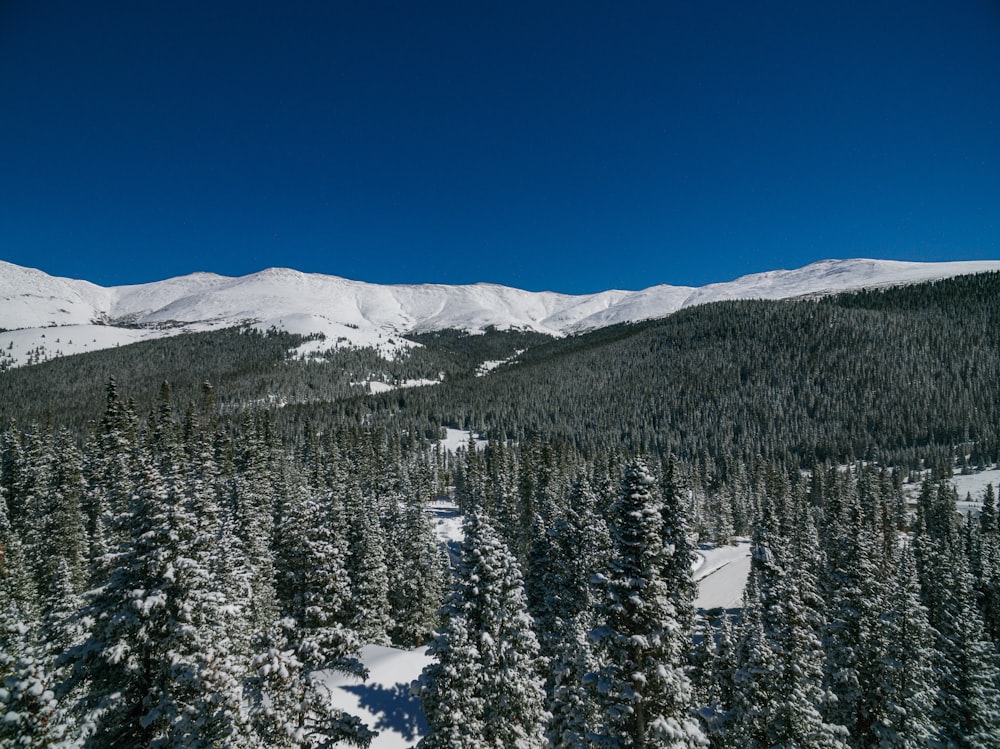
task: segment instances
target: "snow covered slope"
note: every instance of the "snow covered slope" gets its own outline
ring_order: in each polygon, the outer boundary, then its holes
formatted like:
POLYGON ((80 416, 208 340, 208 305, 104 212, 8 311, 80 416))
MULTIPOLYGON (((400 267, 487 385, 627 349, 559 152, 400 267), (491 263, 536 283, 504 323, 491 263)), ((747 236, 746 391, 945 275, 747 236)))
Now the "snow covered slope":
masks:
POLYGON ((0 329, 0 352, 14 364, 190 331, 212 329, 248 323, 264 329, 272 326, 300 333, 324 333, 327 347, 338 344, 375 345, 387 351, 410 345, 401 339, 402 334, 454 328, 478 332, 490 326, 525 329, 557 335, 666 316, 687 306, 728 299, 779 299, 914 282, 1000 269, 1000 261, 921 263, 868 260, 831 260, 790 271, 772 271, 699 288, 660 285, 639 291, 608 291, 586 295, 530 292, 492 284, 463 285, 378 285, 276 267, 237 279, 203 272, 146 284, 104 288, 85 281, 53 277, 42 272, 0 261, 0 329))

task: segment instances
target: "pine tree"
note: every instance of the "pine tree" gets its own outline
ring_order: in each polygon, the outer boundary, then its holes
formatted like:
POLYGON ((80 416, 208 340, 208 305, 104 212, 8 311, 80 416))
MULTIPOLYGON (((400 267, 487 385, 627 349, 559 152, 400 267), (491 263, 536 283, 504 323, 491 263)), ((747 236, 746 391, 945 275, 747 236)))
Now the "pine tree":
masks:
POLYGON ((872 724, 875 741, 868 744, 890 749, 914 749, 933 745, 938 734, 933 715, 937 678, 934 669, 936 654, 934 650, 934 634, 927 619, 927 611, 920 600, 920 592, 911 549, 907 547, 900 556, 900 567, 893 581, 882 620, 887 646, 880 664, 880 675, 873 687, 877 691, 880 708, 872 724))
POLYGON ((770 496, 766 497, 755 533, 751 572, 745 595, 744 616, 737 653, 732 714, 727 722, 727 730, 738 745, 756 747, 785 746, 818 749, 841 749, 846 746, 846 729, 824 721, 820 709, 823 703, 823 652, 820 639, 822 606, 817 591, 818 544, 801 495, 781 491, 782 510, 776 511, 770 496), (785 538, 778 531, 778 527, 797 528, 792 538, 785 538))
POLYGON ((706 725, 709 737, 718 726, 720 713, 724 712, 721 701, 721 682, 716 671, 718 660, 718 650, 714 628, 708 620, 700 620, 696 642, 692 652, 690 673, 693 703, 698 707, 699 715, 706 725))
POLYGON ((54 554, 65 560, 74 591, 81 592, 86 585, 89 572, 88 558, 89 550, 89 541, 86 530, 86 518, 83 512, 82 503, 86 493, 86 482, 83 475, 83 458, 69 431, 60 430, 55 437, 54 448, 57 459, 54 466, 52 492, 49 504, 51 534, 58 539, 58 544, 53 550, 54 554))
POLYGON ((423 671, 418 689, 430 730, 419 745, 422 749, 539 749, 544 743, 543 733, 548 717, 545 711, 537 642, 527 608, 522 579, 516 561, 483 515, 478 513, 468 517, 458 576, 445 605, 445 624, 436 636, 431 651, 438 659, 423 671))
POLYGON ((783 626, 774 634, 773 641, 778 663, 776 678, 777 697, 768 730, 770 744, 807 749, 847 749, 847 730, 837 723, 825 720, 820 710, 823 700, 823 664, 820 631, 821 623, 816 621, 814 606, 810 605, 810 599, 817 596, 815 592, 815 581, 807 567, 793 570, 788 576, 785 585, 777 591, 782 596, 785 618, 783 626))
POLYGON ((356 612, 353 627, 365 643, 388 645, 390 640, 388 633, 392 627, 389 597, 389 575, 385 560, 386 537, 373 506, 357 514, 353 519, 355 541, 351 548, 352 567, 351 572, 353 601, 352 608, 356 612))
POLYGON ((539 632, 543 655, 550 658, 565 637, 564 627, 591 620, 593 615, 593 576, 606 569, 611 553, 611 542, 606 523, 598 513, 596 496, 585 479, 579 479, 571 489, 563 516, 555 519, 547 529, 540 515, 536 521, 536 536, 528 578, 529 604, 538 611, 535 616, 536 628, 539 632))
POLYGON ((551 749, 577 749, 588 745, 589 737, 597 724, 598 717, 596 701, 592 692, 585 683, 586 675, 596 668, 588 633, 589 625, 589 611, 563 627, 563 637, 549 663, 549 679, 551 683, 551 696, 548 703, 551 716, 546 732, 547 746, 551 749))
POLYGON ((760 590, 753 574, 747 584, 744 595, 743 615, 736 644, 733 677, 733 692, 723 728, 713 733, 713 742, 720 746, 759 747, 769 746, 768 727, 779 696, 775 695, 774 684, 778 667, 777 660, 765 630, 760 590), (720 732, 723 737, 720 743, 717 738, 720 732))
POLYGON ((127 533, 103 568, 113 570, 105 584, 95 590, 86 612, 93 622, 89 638, 73 652, 78 674, 86 680, 82 728, 92 746, 115 746, 126 740, 133 746, 184 745, 199 741, 222 741, 237 731, 239 703, 234 668, 227 660, 226 602, 217 589, 209 561, 216 545, 214 512, 186 494, 180 467, 166 477, 147 459, 139 489, 128 507, 133 520, 127 533))
POLYGON ((21 543, 9 521, 5 498, 0 490, 0 746, 48 747, 61 737, 65 727, 57 721, 57 704, 51 655, 41 639, 40 612, 36 589, 29 576, 27 563, 21 543))
POLYGON ((557 564, 553 545, 553 534, 546 526, 541 516, 536 515, 531 527, 531 542, 527 557, 525 587, 528 608, 539 636, 542 655, 546 658, 551 656, 550 642, 557 636, 558 616, 554 599, 558 593, 550 589, 551 580, 554 575, 557 564))
POLYGON ((691 687, 684 670, 687 647, 678 615, 662 576, 664 560, 662 508, 653 493, 655 482, 642 460, 634 460, 627 469, 621 495, 614 509, 613 539, 616 553, 601 586, 601 597, 596 607, 597 628, 592 633, 597 645, 598 668, 587 679, 594 684, 602 710, 601 723, 594 735, 594 745, 605 747, 691 747, 704 745, 706 741, 692 714, 691 687))
POLYGON ((943 743, 962 747, 984 747, 997 745, 998 737, 995 728, 1000 722, 997 710, 1000 700, 997 690, 997 654, 994 646, 987 636, 975 595, 975 586, 956 520, 954 491, 949 485, 926 483, 919 499, 916 531, 913 546, 920 583, 922 601, 927 608, 929 621, 936 635, 938 686, 935 716, 943 743))
POLYGON ((275 533, 273 487, 268 458, 268 450, 255 425, 244 422, 240 438, 241 449, 235 457, 234 473, 228 480, 226 486, 226 504, 229 509, 233 550, 229 576, 233 598, 243 603, 241 615, 232 632, 233 645, 236 652, 249 656, 254 638, 263 635, 280 616, 275 586, 276 576, 275 554, 272 542, 275 533))
POLYGON ((845 508, 845 516, 840 527, 832 530, 833 538, 827 545, 835 550, 827 565, 827 625, 825 629, 824 648, 827 658, 827 685, 834 697, 826 713, 829 721, 847 727, 855 746, 864 747, 878 745, 873 730, 884 720, 884 709, 878 692, 888 645, 882 613, 885 609, 885 587, 881 579, 884 573, 879 563, 880 539, 864 516, 861 495, 852 492, 845 508))
POLYGON ((267 746, 288 749, 342 741, 366 747, 374 734, 356 717, 333 709, 312 673, 329 669, 366 678, 367 672, 358 659, 360 646, 355 632, 345 624, 350 593, 342 529, 330 524, 329 505, 286 465, 284 506, 277 527, 279 587, 278 592, 284 616, 271 626, 251 664, 253 675, 247 689, 253 727, 267 746))
POLYGON ((138 451, 135 416, 120 394, 115 379, 111 377, 106 388, 107 406, 96 436, 90 446, 84 472, 87 483, 87 492, 84 503, 90 549, 91 573, 98 583, 102 582, 114 571, 105 567, 113 561, 112 551, 127 539, 131 522, 129 504, 135 492, 135 476, 139 471, 136 458, 138 451))
POLYGON ((58 723, 58 704, 55 694, 56 685, 52 669, 51 657, 43 643, 38 640, 37 626, 23 620, 13 621, 8 610, 0 618, 0 693, 0 746, 42 748, 52 746, 65 735, 65 726, 58 723))
POLYGON ((406 502, 399 528, 390 527, 390 533, 396 530, 392 542, 399 550, 400 564, 394 569, 390 569, 389 602, 391 611, 392 641, 410 648, 427 642, 438 625, 444 585, 444 581, 440 550, 429 518, 420 500, 411 499, 406 502))
POLYGON ((711 683, 704 687, 708 699, 703 698, 699 700, 700 714, 706 726, 706 733, 711 747, 728 747, 728 730, 735 698, 736 649, 737 645, 730 616, 724 612, 721 618, 717 634, 713 633, 714 644, 707 648, 714 656, 710 669, 711 683))
POLYGON ((251 719, 258 738, 267 749, 308 749, 312 747, 331 747, 343 743, 367 748, 375 734, 357 717, 330 707, 328 696, 313 676, 316 670, 331 669, 363 678, 367 678, 367 671, 356 658, 358 644, 352 633, 338 625, 304 627, 294 618, 286 617, 275 622, 264 638, 262 650, 251 661, 252 676, 248 684, 247 696, 250 703, 251 719))
POLYGON ((1000 659, 993 644, 986 636, 975 598, 972 578, 963 559, 959 556, 944 573, 951 580, 949 602, 950 626, 941 633, 940 647, 943 655, 944 673, 938 705, 938 715, 943 738, 947 745, 971 749, 994 749, 1000 745, 1000 659))
POLYGON ((976 585, 980 600, 980 609, 986 634, 996 644, 1000 647, 1000 522, 997 517, 996 499, 992 485, 988 485, 983 493, 978 532, 979 545, 976 563, 973 570, 976 577, 976 585))
POLYGON ((675 459, 671 456, 665 461, 663 475, 661 482, 662 498, 661 508, 664 562, 662 573, 681 628, 681 636, 689 641, 693 635, 695 610, 693 605, 697 594, 697 586, 691 572, 696 550, 692 542, 685 496, 688 492, 682 485, 675 459))

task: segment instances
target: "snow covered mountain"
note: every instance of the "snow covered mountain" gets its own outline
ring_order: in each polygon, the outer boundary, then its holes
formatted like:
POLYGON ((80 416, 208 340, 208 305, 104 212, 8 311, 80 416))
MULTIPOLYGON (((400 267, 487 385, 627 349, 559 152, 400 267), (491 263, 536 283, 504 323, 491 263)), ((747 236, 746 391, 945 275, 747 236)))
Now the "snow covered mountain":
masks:
POLYGON ((697 288, 661 285, 638 291, 608 291, 585 295, 532 292, 487 283, 459 286, 437 285, 379 285, 277 268, 235 278, 200 272, 153 283, 105 288, 85 281, 50 276, 41 271, 0 261, 0 346, 0 352, 9 364, 15 365, 185 332, 214 329, 248 323, 263 329, 273 326, 297 333, 323 333, 326 341, 312 344, 313 349, 341 344, 374 345, 388 352, 410 345, 400 337, 408 333, 455 328, 476 332, 489 326, 526 329, 558 335, 665 316, 691 305, 731 299, 783 299, 877 286, 911 283, 1000 269, 1000 261, 917 263, 858 259, 822 261, 796 270, 778 270, 697 288))

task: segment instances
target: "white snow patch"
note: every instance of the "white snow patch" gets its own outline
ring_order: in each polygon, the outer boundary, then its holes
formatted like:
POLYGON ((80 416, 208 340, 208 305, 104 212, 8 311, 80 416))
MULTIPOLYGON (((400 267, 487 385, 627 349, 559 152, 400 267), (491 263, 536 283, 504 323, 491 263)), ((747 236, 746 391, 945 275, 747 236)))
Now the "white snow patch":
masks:
POLYGON ((452 546, 461 543, 464 539, 463 517, 460 513, 457 505, 451 500, 444 498, 438 498, 430 504, 427 510, 433 519, 436 537, 441 545, 452 546))
POLYGON ((735 543, 717 546, 704 545, 697 551, 702 561, 694 568, 694 575, 699 591, 695 601, 695 608, 706 610, 717 608, 731 609, 742 606, 743 594, 750 568, 750 540, 742 539, 735 543))
MULTIPOLYGON (((462 430, 446 427, 444 439, 438 441, 442 448, 453 453, 459 448, 468 448, 471 431, 462 430)), ((482 438, 479 434, 475 434, 475 443, 478 449, 484 449, 488 442, 488 440, 482 438)))
POLYGON ((484 361, 478 366, 475 374, 478 378, 486 375, 492 371, 503 365, 513 361, 526 350, 522 349, 516 351, 512 356, 501 360, 492 360, 484 361))
POLYGON ((441 380, 417 379, 405 380, 395 383, 389 383, 377 381, 370 381, 350 384, 365 386, 371 394, 387 392, 394 390, 440 384, 441 380))
POLYGON ((166 337, 192 331, 193 327, 187 326, 165 329, 141 329, 89 324, 56 327, 28 328, 0 332, 0 360, 9 360, 13 367, 31 363, 39 363, 64 356, 119 347, 142 341, 166 337))
POLYGON ((334 707, 361 718, 368 727, 379 732, 371 744, 371 749, 403 749, 414 746, 427 731, 419 699, 411 694, 411 686, 419 677, 424 667, 432 660, 425 648, 406 650, 374 645, 367 645, 362 648, 361 659, 370 672, 369 680, 363 680, 336 672, 319 672, 318 677, 328 690, 334 707))
POLYGON ((965 516, 971 512, 973 516, 977 516, 982 505, 982 498, 985 488, 991 484, 994 489, 994 496, 1000 486, 1000 469, 993 469, 965 475, 957 474, 951 479, 958 495, 957 510, 965 516), (971 495, 971 500, 966 499, 971 495))

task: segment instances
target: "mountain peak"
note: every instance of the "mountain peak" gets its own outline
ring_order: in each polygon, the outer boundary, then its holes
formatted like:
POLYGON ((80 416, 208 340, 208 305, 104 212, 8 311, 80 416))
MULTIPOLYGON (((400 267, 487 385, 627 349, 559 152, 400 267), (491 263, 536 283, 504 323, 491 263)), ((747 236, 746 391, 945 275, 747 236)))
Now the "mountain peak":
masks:
POLYGON ((702 287, 659 285, 636 291, 615 290, 579 295, 528 291, 486 282, 460 286, 434 284, 380 285, 286 268, 271 268, 236 278, 201 272, 150 283, 105 288, 83 281, 50 276, 41 271, 0 261, 0 329, 0 346, 11 363, 24 363, 32 350, 35 361, 43 333, 53 327, 78 329, 59 337, 61 347, 40 357, 68 354, 183 332, 250 324, 266 329, 272 326, 298 333, 322 333, 331 346, 334 342, 378 346, 390 351, 409 344, 401 335, 453 328, 476 332, 489 327, 526 329, 558 336, 618 324, 662 317, 691 305, 731 299, 781 299, 930 280, 1000 269, 1000 261, 921 263, 860 259, 820 261, 799 269, 768 271, 702 287))

